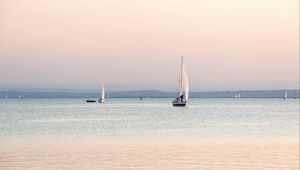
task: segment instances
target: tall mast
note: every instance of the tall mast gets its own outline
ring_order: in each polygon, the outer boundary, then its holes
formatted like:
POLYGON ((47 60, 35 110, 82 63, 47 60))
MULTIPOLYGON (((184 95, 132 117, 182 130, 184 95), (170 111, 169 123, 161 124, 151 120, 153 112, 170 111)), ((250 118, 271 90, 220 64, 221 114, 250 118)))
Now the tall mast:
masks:
POLYGON ((102 85, 103 82, 101 80, 100 85, 99 97, 101 100, 102 96, 102 87, 103 83, 102 85))
POLYGON ((183 93, 183 55, 181 58, 181 67, 180 80, 180 95, 184 94, 183 93))

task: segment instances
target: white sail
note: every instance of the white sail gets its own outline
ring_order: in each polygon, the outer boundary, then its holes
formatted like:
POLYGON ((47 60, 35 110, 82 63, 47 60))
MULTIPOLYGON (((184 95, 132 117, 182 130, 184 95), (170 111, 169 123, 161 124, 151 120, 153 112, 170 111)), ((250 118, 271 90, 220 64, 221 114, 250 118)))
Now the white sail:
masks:
POLYGON ((105 95, 104 87, 103 82, 102 80, 101 85, 101 93, 98 100, 99 103, 104 103, 105 95))
POLYGON ((103 82, 102 81, 101 92, 101 99, 104 100, 105 96, 105 94, 103 82))
POLYGON ((188 100, 189 94, 189 87, 188 76, 184 66, 183 60, 183 56, 181 59, 181 67, 180 82, 180 96, 183 95, 184 95, 184 99, 187 100, 188 100))
POLYGON ((184 96, 185 100, 188 100, 189 96, 189 85, 187 73, 184 69, 183 83, 184 89, 184 96))
POLYGON ((288 97, 288 92, 286 90, 285 93, 284 99, 287 99, 288 97))

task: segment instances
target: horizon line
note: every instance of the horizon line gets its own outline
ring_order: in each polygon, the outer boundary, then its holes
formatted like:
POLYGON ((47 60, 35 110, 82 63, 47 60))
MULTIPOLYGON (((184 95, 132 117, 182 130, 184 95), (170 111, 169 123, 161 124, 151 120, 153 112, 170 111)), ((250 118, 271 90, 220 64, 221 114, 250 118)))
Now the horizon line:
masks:
MULTIPOLYGON (((91 93, 100 91, 98 90, 100 89, 90 89, 70 88, 1 88, 0 86, 0 91, 16 91, 25 92, 23 91, 32 92, 58 92, 58 91, 62 92, 66 92, 70 91, 75 92, 91 92, 91 93)), ((190 93, 201 92, 237 92, 256 91, 298 91, 296 90, 300 91, 300 88, 288 88, 286 89, 280 88, 276 89, 244 89, 236 90, 232 89, 216 90, 196 90, 190 91, 190 93)), ((112 92, 147 92, 151 91, 156 92, 175 93, 179 91, 171 91, 155 89, 132 89, 130 90, 106 90, 107 93, 112 92)))

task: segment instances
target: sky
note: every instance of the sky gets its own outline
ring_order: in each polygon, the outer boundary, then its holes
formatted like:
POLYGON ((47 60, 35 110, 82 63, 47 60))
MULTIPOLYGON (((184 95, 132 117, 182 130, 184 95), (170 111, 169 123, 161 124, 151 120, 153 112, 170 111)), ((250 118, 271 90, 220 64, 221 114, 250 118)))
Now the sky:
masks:
POLYGON ((178 89, 178 81, 180 65, 180 57, 184 56, 185 65, 188 73, 191 91, 212 90, 282 89, 299 89, 299 0, 167 0, 19 0, 0 0, 0 86, 86 88, 97 88, 102 79, 107 89, 153 89, 171 91, 178 89))

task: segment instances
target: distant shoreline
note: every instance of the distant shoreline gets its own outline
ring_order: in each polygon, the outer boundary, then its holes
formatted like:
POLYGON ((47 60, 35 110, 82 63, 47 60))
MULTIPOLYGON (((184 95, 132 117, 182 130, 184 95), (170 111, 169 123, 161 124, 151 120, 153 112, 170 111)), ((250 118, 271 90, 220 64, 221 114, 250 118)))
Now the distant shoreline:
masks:
MULTIPOLYGON (((76 91, 71 92, 67 91, 35 91, 13 90, 0 90, 0 98, 6 98, 6 96, 9 98, 98 98, 100 92, 94 91, 96 92, 76 91)), ((242 90, 240 91, 219 91, 197 92, 190 92, 190 98, 234 98, 234 95, 238 93, 241 95, 241 98, 283 98, 284 96, 285 90, 242 90)), ((139 91, 118 91, 107 92, 107 97, 112 98, 173 98, 177 96, 179 92, 169 92, 154 90, 143 90, 139 91)), ((288 90, 288 98, 299 98, 299 90, 288 90)))
MULTIPOLYGON (((99 98, 93 97, 25 97, 22 99, 97 99, 99 98)), ((232 97, 191 97, 188 99, 235 99, 232 97)), ((245 97, 243 98, 239 98, 242 99, 284 99, 281 97, 245 97)), ((141 97, 112 97, 109 99, 138 99, 141 97)), ((175 97, 148 97, 148 99, 172 99, 175 97)), ((13 99, 19 99, 19 97, 11 97, 6 100, 13 99)), ((287 99, 300 99, 299 97, 297 97, 291 98, 293 97, 287 99)), ((7 99, 2 97, 1 99, 7 99)))

